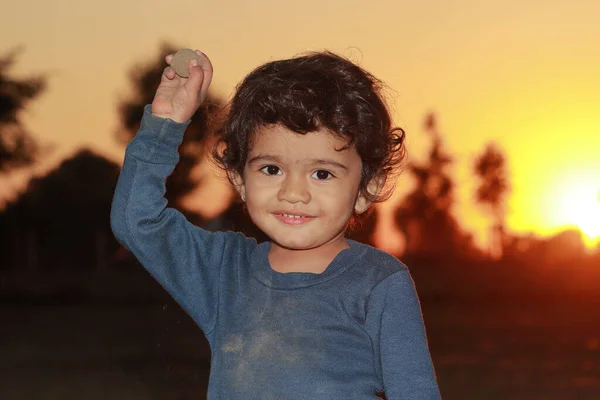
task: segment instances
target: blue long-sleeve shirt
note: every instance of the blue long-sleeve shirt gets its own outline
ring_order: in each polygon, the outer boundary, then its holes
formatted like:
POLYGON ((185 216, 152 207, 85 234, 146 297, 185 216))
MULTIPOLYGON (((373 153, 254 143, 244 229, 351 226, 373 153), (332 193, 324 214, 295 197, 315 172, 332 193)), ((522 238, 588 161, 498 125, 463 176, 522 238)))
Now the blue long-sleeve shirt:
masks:
POLYGON ((384 392, 389 400, 412 399, 440 399, 439 392, 429 351, 419 303, 412 280, 406 267, 387 253, 354 241, 348 241, 350 248, 342 250, 322 274, 302 273, 278 273, 270 267, 267 256, 271 243, 261 243, 234 232, 208 232, 192 224, 178 211, 168 207, 165 198, 165 181, 178 162, 178 152, 187 124, 153 116, 147 105, 139 132, 127 147, 124 164, 113 200, 111 223, 116 238, 134 254, 154 277, 192 317, 206 335, 212 351, 208 399, 235 400, 328 400, 333 399, 360 400, 375 399, 375 392, 384 392))

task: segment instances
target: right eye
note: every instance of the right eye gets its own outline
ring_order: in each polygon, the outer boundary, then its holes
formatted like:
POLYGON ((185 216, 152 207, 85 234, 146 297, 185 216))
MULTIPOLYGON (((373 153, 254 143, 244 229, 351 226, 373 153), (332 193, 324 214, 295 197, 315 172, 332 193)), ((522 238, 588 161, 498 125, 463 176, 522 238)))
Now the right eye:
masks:
POLYGON ((268 175, 280 175, 282 172, 280 168, 274 165, 267 165, 260 169, 260 171, 268 175))

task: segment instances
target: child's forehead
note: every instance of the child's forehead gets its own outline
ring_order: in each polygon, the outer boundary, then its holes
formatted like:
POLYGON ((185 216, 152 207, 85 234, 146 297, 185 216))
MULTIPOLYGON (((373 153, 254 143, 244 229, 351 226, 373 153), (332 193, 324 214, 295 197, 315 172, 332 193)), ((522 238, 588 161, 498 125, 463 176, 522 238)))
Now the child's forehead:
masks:
POLYGON ((320 129, 314 132, 302 133, 295 132, 282 125, 270 125, 261 127, 254 132, 248 144, 248 153, 265 152, 279 153, 280 155, 291 154, 298 154, 306 153, 313 156, 318 155, 333 155, 342 156, 348 153, 356 152, 354 146, 349 146, 349 139, 325 129, 320 129))

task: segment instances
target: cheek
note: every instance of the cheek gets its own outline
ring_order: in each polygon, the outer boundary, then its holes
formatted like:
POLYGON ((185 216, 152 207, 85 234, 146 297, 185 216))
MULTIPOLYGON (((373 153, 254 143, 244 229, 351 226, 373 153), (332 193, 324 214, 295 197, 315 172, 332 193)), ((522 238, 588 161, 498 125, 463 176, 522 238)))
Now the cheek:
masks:
POLYGON ((338 187, 333 190, 327 190, 326 192, 320 193, 319 199, 321 204, 326 207, 331 211, 335 211, 336 214, 344 214, 351 213, 354 208, 356 197, 356 193, 352 188, 344 187, 338 187))
POLYGON ((260 180, 249 180, 246 184, 247 205, 249 206, 265 204, 267 202, 275 196, 276 188, 273 187, 273 185, 265 184, 265 182, 260 180))

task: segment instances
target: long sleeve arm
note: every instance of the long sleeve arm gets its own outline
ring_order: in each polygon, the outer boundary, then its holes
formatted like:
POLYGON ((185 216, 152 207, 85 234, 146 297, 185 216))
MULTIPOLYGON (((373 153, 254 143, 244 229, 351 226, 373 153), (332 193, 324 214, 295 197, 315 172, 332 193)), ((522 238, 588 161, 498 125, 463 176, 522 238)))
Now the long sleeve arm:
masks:
POLYGON ((123 166, 114 195, 111 213, 111 226, 117 240, 130 250, 149 272, 195 320, 205 332, 211 331, 215 324, 218 295, 220 265, 228 244, 224 234, 206 232, 190 223, 179 211, 167 207, 165 196, 165 181, 174 169, 179 159, 178 150, 188 123, 177 123, 171 120, 156 117, 151 114, 150 107, 146 106, 140 129, 136 136, 127 147, 123 166))
POLYGON ((384 280, 373 290, 369 307, 376 316, 372 319, 374 328, 379 351, 381 374, 383 381, 385 394, 388 400, 436 400, 441 398, 427 342, 426 334, 419 302, 413 282, 408 271, 404 270, 395 273, 384 280))

